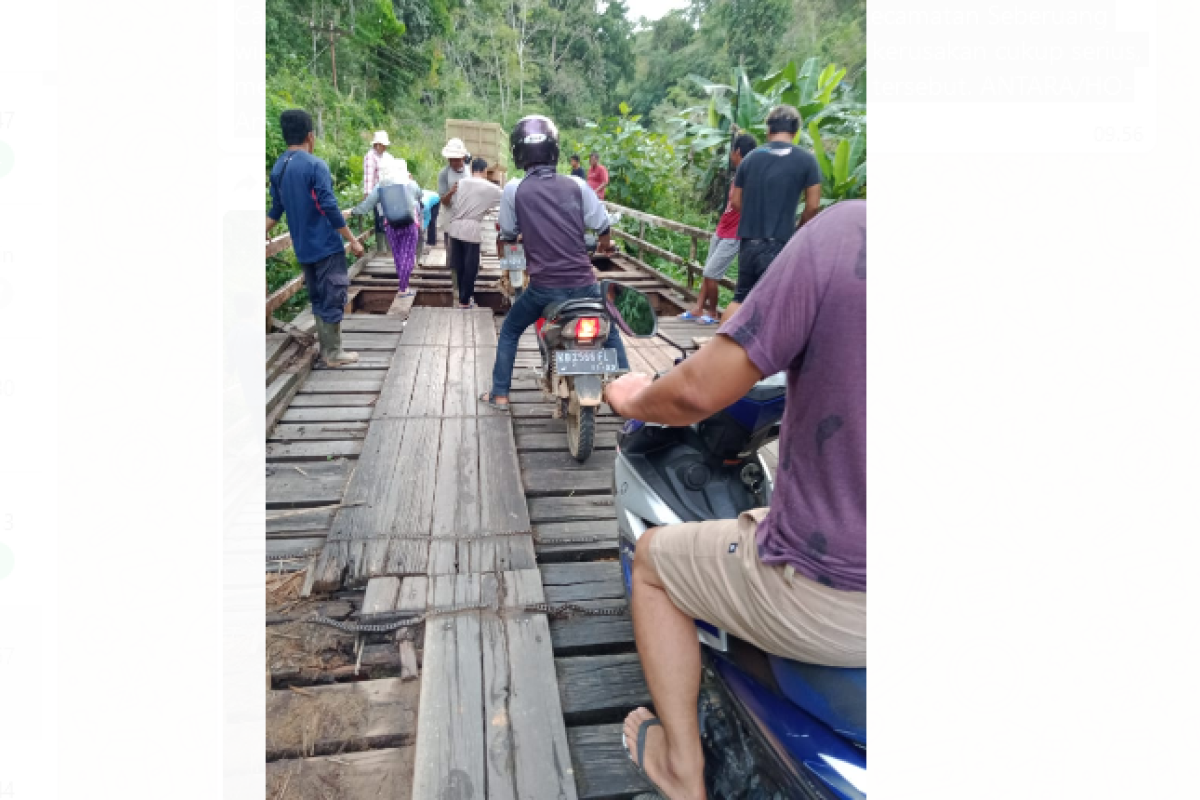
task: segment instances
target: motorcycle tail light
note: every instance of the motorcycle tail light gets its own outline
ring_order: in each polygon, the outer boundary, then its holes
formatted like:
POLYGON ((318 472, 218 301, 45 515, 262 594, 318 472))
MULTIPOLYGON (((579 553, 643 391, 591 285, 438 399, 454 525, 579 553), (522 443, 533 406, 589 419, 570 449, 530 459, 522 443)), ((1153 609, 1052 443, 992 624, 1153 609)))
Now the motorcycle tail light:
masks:
POLYGON ((577 320, 575 330, 575 337, 577 341, 584 340, 594 340, 598 335, 600 326, 600 322, 598 318, 590 317, 582 317, 577 320))
POLYGON ((540 335, 545 322, 545 318, 539 318, 536 323, 536 334, 540 335))

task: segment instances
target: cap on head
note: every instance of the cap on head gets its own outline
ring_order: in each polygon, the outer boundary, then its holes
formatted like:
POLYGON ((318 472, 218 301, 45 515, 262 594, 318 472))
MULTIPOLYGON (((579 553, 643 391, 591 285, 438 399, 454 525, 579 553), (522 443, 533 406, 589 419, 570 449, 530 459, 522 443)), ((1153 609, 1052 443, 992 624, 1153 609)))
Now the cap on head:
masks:
POLYGON ((531 115, 521 119, 514 128, 510 136, 510 143, 514 166, 518 169, 526 170, 535 165, 548 164, 557 164, 559 156, 559 132, 554 122, 547 117, 540 115, 531 115))
POLYGON ((303 144, 313 129, 311 116, 306 111, 299 109, 283 111, 280 116, 280 126, 285 143, 290 146, 303 144))
POLYGON ((794 134, 798 132, 801 120, 799 112, 792 106, 784 104, 773 107, 767 116, 766 123, 769 134, 784 133, 794 134))

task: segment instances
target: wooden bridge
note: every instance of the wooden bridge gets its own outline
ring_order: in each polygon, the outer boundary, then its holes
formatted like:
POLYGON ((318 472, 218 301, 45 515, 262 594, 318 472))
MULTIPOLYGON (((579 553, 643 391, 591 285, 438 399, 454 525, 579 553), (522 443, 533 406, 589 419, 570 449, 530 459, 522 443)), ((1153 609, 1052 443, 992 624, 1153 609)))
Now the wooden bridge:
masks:
MULTIPOLYGON (((611 487, 618 418, 604 405, 597 419, 597 449, 584 465, 566 451, 565 425, 538 389, 530 370, 539 363, 532 328, 522 339, 514 372, 511 414, 494 411, 475 400, 489 385, 499 325, 507 305, 494 255, 494 225, 485 221, 478 311, 454 310, 442 246, 426 249, 411 282, 417 297, 397 301, 392 256, 373 252, 354 264, 343 341, 361 360, 343 369, 316 369, 310 310, 286 326, 271 318, 279 293, 267 302, 267 489, 267 798, 306 799, 624 798, 648 789, 629 764, 621 745, 620 722, 633 707, 649 703, 628 615, 559 617, 528 609, 529 605, 573 603, 591 609, 625 609, 611 487), (429 614, 424 623, 384 633, 353 633, 301 621, 315 614, 358 626, 429 614)), ((688 288, 629 256, 619 255, 596 266, 598 276, 618 279, 649 293, 663 316, 679 313, 691 298, 688 288)), ((634 371, 664 370, 713 329, 663 319, 661 338, 625 342, 634 371)))

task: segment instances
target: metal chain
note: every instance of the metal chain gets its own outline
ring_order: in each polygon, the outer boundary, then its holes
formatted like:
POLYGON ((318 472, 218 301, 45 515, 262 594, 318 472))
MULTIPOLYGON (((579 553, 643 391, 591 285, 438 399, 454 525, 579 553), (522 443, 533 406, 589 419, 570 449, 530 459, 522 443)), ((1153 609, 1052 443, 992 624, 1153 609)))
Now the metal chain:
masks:
POLYGON ((269 554, 265 557, 267 562, 273 562, 304 559, 308 558, 320 552, 320 548, 307 549, 309 550, 287 552, 273 555, 269 554))
POLYGON ((525 613, 544 613, 552 617, 563 618, 575 612, 590 616, 622 616, 628 613, 627 606, 597 609, 591 609, 572 604, 552 605, 548 603, 530 604, 514 609, 495 609, 490 603, 477 603, 452 606, 431 611, 408 618, 388 623, 374 624, 345 622, 317 615, 300 620, 300 622, 329 626, 350 634, 367 633, 389 633, 400 629, 417 625, 432 617, 449 616, 467 611, 486 610, 515 610, 525 613))

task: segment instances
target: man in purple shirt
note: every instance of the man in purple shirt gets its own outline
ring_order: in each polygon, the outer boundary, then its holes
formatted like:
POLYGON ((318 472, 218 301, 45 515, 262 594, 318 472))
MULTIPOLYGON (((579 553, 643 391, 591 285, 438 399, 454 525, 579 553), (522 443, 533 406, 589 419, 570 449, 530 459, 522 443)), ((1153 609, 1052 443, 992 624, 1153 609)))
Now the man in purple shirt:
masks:
MULTIPOLYGON (((527 171, 524 179, 514 179, 505 186, 499 210, 500 241, 523 240, 529 283, 508 312, 499 334, 491 388, 479 400, 497 408, 506 409, 519 339, 526 329, 537 321, 547 305, 561 300, 601 296, 584 237, 586 228, 594 229, 599 236, 598 253, 612 251, 608 216, 597 197, 581 179, 556 173, 560 140, 556 125, 545 116, 531 115, 519 121, 510 136, 514 166, 527 171)), ((616 324, 612 325, 604 346, 616 350, 620 367, 628 370, 628 362, 616 324)))
POLYGON ((806 662, 842 667, 866 666, 866 201, 847 201, 831 207, 803 227, 789 242, 737 312, 699 352, 655 383, 645 375, 627 375, 608 387, 605 400, 622 416, 670 425, 690 425, 733 403, 765 376, 787 371, 787 404, 779 441, 779 462, 771 508, 749 511, 737 519, 665 526, 647 531, 638 542, 633 570, 633 615, 635 640, 658 717, 641 707, 625 719, 626 742, 637 742, 639 730, 647 729, 644 769, 664 794, 673 798, 704 797, 703 760, 696 711, 700 677, 700 656, 693 618, 711 622, 771 653, 806 662))

